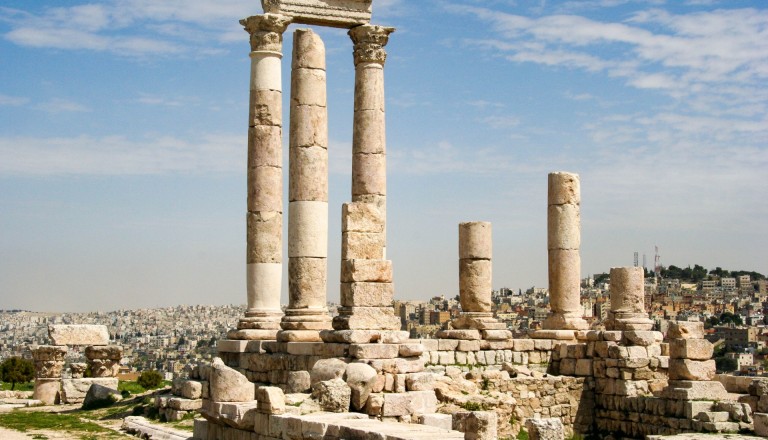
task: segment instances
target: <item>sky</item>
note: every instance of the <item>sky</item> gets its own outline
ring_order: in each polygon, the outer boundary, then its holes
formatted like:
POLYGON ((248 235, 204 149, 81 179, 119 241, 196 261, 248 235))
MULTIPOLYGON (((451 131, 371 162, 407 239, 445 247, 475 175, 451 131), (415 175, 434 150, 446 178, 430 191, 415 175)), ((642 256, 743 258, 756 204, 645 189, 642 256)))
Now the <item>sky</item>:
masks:
MULTIPOLYGON (((768 272, 768 5, 762 1, 723 0, 651 1, 615 0, 373 0, 373 23, 397 27, 387 46, 386 81, 388 175, 388 257, 394 262, 395 298, 420 300, 458 294, 458 222, 483 220, 493 222, 493 288, 547 287, 546 215, 547 173, 558 170, 581 175, 582 277, 633 264, 634 251, 652 267, 657 245, 662 264, 768 272)), ((246 148, 249 74, 248 37, 237 20, 263 12, 256 0, 64 0, 3 0, 0 11, 0 309, 71 312, 160 307, 181 304, 245 304, 246 148)), ((350 200, 353 77, 352 44, 344 30, 316 28, 327 49, 330 166, 328 300, 338 301, 341 205, 350 200)), ((291 25, 285 35, 283 73, 285 106, 288 110, 291 34, 299 25, 291 25)))

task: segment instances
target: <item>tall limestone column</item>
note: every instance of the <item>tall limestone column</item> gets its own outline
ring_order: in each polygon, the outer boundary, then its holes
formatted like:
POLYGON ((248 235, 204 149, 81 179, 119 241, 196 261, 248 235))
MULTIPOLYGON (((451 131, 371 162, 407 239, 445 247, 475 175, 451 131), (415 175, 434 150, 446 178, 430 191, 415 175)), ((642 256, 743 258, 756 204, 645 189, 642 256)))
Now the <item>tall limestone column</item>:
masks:
POLYGON ((331 320, 327 308, 328 180, 328 143, 325 49, 321 37, 308 29, 299 29, 294 32, 291 94, 289 180, 289 232, 288 241, 289 263, 289 304, 281 323, 282 330, 278 335, 279 341, 321 341, 318 330, 329 329, 331 320))
POLYGON ((644 270, 640 267, 615 267, 610 269, 610 309, 606 325, 607 330, 635 330, 646 331, 653 329, 653 322, 649 318, 644 305, 645 298, 644 285, 644 270))
POLYGON ((282 98, 281 67, 283 34, 292 18, 275 14, 264 14, 248 17, 240 22, 250 35, 251 51, 251 67, 248 139, 247 202, 247 310, 244 318, 240 319, 237 330, 230 331, 228 337, 232 339, 271 340, 276 338, 282 314, 280 307, 282 268, 282 98))
POLYGON ((553 172, 548 175, 548 252, 550 313, 543 323, 543 328, 553 330, 580 330, 589 328, 584 319, 580 301, 580 182, 578 174, 563 172, 553 172))

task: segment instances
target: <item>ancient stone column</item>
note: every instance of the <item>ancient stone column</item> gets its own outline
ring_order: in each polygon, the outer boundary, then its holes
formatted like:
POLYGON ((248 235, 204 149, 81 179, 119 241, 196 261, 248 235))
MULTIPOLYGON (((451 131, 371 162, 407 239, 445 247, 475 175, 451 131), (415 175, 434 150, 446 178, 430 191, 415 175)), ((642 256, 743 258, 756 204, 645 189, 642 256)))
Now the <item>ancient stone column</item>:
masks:
POLYGON ((553 172, 548 175, 548 252, 550 313, 543 323, 543 329, 566 330, 588 329, 588 325, 584 319, 580 301, 580 184, 578 174, 563 172, 553 172))
POLYGON ((60 402, 61 376, 67 350, 66 346, 40 346, 32 351, 32 355, 35 368, 35 381, 34 386, 33 399, 39 400, 45 404, 50 405, 60 402))
POLYGON ((648 317, 644 304, 644 272, 642 267, 616 267, 610 269, 610 307, 609 316, 605 327, 610 330, 639 330, 644 331, 652 329, 653 323, 648 317))
POLYGON ((386 146, 385 123, 384 68, 387 54, 384 47, 387 43, 389 36, 395 28, 367 24, 352 28, 348 33, 354 44, 355 83, 353 133, 352 188, 352 201, 372 203, 379 207, 386 221, 386 146))
POLYGON ((278 335, 279 341, 320 341, 319 330, 330 329, 330 317, 327 312, 327 249, 328 227, 328 170, 325 50, 321 37, 308 29, 299 29, 294 32, 292 71, 290 122, 289 195, 289 225, 288 242, 289 264, 289 304, 281 323, 282 330, 278 335))
POLYGON ((232 339, 247 339, 266 340, 275 339, 282 313, 280 307, 282 270, 282 101, 281 66, 283 33, 292 19, 276 14, 264 14, 246 18, 240 21, 250 35, 251 51, 251 70, 248 141, 247 198, 247 308, 244 318, 240 319, 237 330, 230 331, 228 337, 232 339))
MULTIPOLYGON (((451 328, 461 330, 471 330, 480 331, 477 335, 487 339, 507 339, 512 337, 511 332, 507 331, 504 324, 499 322, 493 317, 492 308, 492 228, 490 222, 475 221, 459 223, 459 285, 462 313, 460 317, 451 321, 451 328)), ((448 330, 440 332, 440 337, 463 339, 476 337, 471 332, 453 331, 448 330)))

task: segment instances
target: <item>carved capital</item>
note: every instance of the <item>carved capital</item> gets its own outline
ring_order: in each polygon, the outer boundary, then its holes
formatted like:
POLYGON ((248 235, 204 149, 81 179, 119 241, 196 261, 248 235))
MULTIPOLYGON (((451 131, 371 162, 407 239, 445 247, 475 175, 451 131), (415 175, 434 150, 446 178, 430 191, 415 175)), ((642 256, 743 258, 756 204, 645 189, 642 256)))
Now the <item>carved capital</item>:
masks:
POLYGON ((251 51, 269 51, 282 52, 283 34, 292 21, 292 17, 269 13, 267 14, 253 16, 240 20, 240 24, 244 26, 245 31, 250 34, 251 51))
POLYGON ((390 35, 396 28, 367 24, 351 28, 348 33, 354 44, 354 61, 355 65, 366 62, 372 62, 384 65, 387 55, 384 47, 387 43, 390 35))

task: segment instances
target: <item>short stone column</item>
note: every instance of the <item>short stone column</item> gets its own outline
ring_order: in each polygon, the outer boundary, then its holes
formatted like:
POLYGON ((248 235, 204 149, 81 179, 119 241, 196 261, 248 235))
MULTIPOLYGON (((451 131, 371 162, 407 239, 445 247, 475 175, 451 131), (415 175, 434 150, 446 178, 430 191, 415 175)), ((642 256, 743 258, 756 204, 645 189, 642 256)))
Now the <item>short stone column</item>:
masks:
MULTIPOLYGON (((490 222, 475 221, 459 223, 459 273, 460 301, 462 309, 462 313, 460 317, 451 321, 451 328, 461 330, 473 330, 480 333, 483 339, 509 339, 513 335, 506 329, 504 324, 499 322, 493 317, 492 308, 492 228, 490 222)), ((474 338, 471 332, 460 331, 456 332, 446 329, 438 335, 445 338, 474 338)))
POLYGON ((610 269, 610 309, 606 323, 606 330, 630 330, 647 331, 653 329, 653 322, 648 317, 644 304, 645 297, 644 292, 644 272, 642 267, 616 267, 610 269))
POLYGON ((229 331, 228 338, 235 339, 271 340, 276 338, 282 313, 280 307, 282 280, 282 220, 283 212, 282 195, 282 99, 281 66, 283 33, 292 18, 274 14, 264 14, 246 18, 240 21, 250 35, 251 53, 251 70, 248 141, 247 194, 247 259, 247 309, 244 318, 240 319, 237 330, 229 331))
POLYGON ((563 172, 553 172, 548 175, 548 253, 550 313, 543 323, 543 328, 550 330, 580 330, 589 328, 584 319, 580 301, 580 182, 578 174, 563 172))
POLYGON ((289 264, 289 304, 281 323, 282 331, 278 333, 278 341, 321 341, 318 330, 331 329, 327 306, 328 179, 326 80, 325 48, 320 36, 308 29, 299 29, 294 32, 293 47, 290 127, 289 190, 289 223, 288 242, 289 264))
POLYGON ((713 344, 704 338, 705 332, 703 322, 676 321, 669 324, 667 336, 669 343, 669 363, 668 374, 669 380, 667 388, 662 392, 662 397, 683 400, 722 400, 728 395, 722 382, 715 380, 716 366, 713 358, 713 344))
POLYGON ((352 201, 372 203, 378 207, 386 221, 386 147, 385 124, 384 67, 387 54, 384 47, 395 28, 366 24, 351 29, 348 33, 354 44, 355 84, 353 133, 352 184, 352 201))
POLYGON ((97 378, 105 378, 116 377, 119 372, 120 362, 122 358, 122 347, 113 345, 111 346, 88 346, 85 350, 85 356, 87 360, 87 364, 90 369, 90 377, 97 378))
POLYGON ((67 350, 66 346, 40 346, 32 350, 32 354, 35 370, 35 381, 34 386, 33 399, 39 400, 48 405, 60 403, 60 395, 62 375, 67 350))

